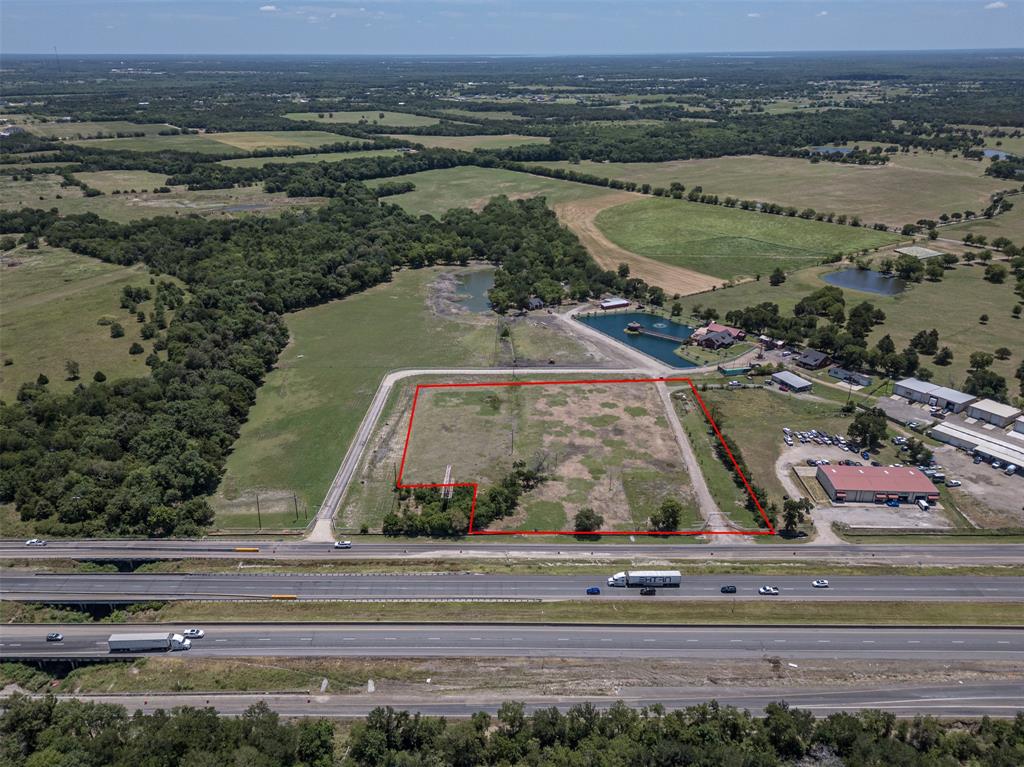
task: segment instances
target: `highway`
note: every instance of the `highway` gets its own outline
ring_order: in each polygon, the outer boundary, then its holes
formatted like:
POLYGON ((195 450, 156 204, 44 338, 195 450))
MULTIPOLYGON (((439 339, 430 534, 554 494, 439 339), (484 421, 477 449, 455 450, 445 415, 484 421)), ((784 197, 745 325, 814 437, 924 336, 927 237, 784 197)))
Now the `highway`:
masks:
MULTIPOLYGON (((748 659, 769 655, 787 659, 836 659, 939 660, 952 663, 971 660, 1024 660, 1024 629, 974 628, 949 628, 717 626, 711 627, 682 626, 470 624, 245 624, 205 624, 206 638, 194 641, 192 650, 179 652, 176 656, 235 657, 279 656, 300 657, 577 657, 599 659, 631 658, 748 659)), ((98 625, 10 624, 3 626, 0 659, 49 658, 75 659, 109 657, 106 640, 111 633, 180 631, 184 625, 98 625), (59 644, 44 641, 48 631, 61 631, 66 638, 59 644)))
POLYGON ((283 595, 303 600, 451 600, 480 599, 551 600, 584 599, 591 601, 634 599, 741 599, 821 601, 837 600, 922 601, 1024 601, 1024 577, 964 576, 852 576, 819 574, 829 580, 830 588, 813 588, 810 576, 705 575, 683 577, 680 588, 659 588, 655 597, 642 597, 637 589, 607 587, 604 575, 554 576, 537 575, 401 574, 43 574, 9 570, 0 581, 0 598, 15 601, 64 602, 71 603, 100 602, 104 603, 161 600, 236 600, 265 599, 283 595), (779 586, 779 596, 759 596, 756 589, 767 584, 779 586), (719 592, 723 583, 737 586, 736 595, 719 592), (587 587, 600 586, 601 595, 585 595, 587 587))
POLYGON ((844 544, 838 545, 736 544, 708 545, 622 541, 581 543, 568 538, 563 542, 498 542, 493 540, 451 543, 387 541, 365 543, 357 538, 350 550, 335 550, 330 543, 295 540, 274 541, 246 539, 205 538, 172 540, 132 539, 53 540, 43 547, 27 547, 24 540, 0 540, 0 560, 29 559, 149 560, 158 559, 301 560, 344 559, 454 559, 604 559, 625 560, 644 556, 694 561, 788 561, 807 560, 838 563, 879 562, 912 565, 1024 565, 1024 543, 943 544, 844 544))
MULTIPOLYGON (((553 706, 563 710, 586 701, 603 710, 619 699, 632 707, 660 705, 670 710, 702 704, 712 699, 762 716, 768 703, 782 700, 819 716, 868 708, 881 708, 902 717, 926 715, 949 717, 1014 717, 1021 707, 1020 701, 1024 699, 1024 681, 979 682, 914 685, 861 686, 834 688, 806 687, 628 687, 617 690, 615 696, 514 696, 530 712, 553 706)), ((122 705, 130 712, 138 710, 149 713, 185 705, 198 708, 213 707, 222 715, 239 715, 256 702, 264 702, 281 716, 346 718, 363 717, 379 705, 433 716, 468 717, 479 710, 494 714, 509 695, 503 691, 499 694, 480 693, 471 696, 370 694, 318 695, 299 694, 163 693, 57 696, 61 698, 122 705)))

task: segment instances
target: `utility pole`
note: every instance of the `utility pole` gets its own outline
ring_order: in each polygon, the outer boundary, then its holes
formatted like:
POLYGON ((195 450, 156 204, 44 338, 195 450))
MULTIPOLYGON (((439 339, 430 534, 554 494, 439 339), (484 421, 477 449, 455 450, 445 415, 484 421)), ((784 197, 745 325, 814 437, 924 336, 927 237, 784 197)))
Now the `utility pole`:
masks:
POLYGON ((298 517, 297 498, 294 492, 293 495, 293 504, 295 512, 295 520, 297 521, 298 517))
POLYGON ((256 493, 256 506, 258 521, 258 529, 261 530, 262 528, 260 508, 258 493, 256 493))

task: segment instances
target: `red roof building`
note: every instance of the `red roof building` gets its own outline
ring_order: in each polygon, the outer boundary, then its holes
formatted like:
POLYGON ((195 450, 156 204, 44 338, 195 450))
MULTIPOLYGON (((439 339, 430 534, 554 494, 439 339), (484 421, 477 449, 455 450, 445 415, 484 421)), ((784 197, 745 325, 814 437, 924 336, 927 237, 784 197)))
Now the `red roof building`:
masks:
POLYGON ((919 500, 937 501, 940 495, 934 484, 917 469, 908 467, 884 467, 823 465, 818 467, 816 478, 834 502, 883 503, 889 500, 897 500, 901 502, 915 502, 919 500))

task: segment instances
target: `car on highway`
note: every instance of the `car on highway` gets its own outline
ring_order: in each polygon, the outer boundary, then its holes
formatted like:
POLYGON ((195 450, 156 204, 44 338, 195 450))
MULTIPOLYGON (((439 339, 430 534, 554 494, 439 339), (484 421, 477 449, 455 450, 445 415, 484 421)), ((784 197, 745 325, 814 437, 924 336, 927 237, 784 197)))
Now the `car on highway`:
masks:
POLYGON ((642 587, 639 592, 641 596, 653 596, 657 593, 655 588, 651 587, 642 587))
POLYGON ((720 592, 724 594, 733 594, 737 593, 737 587, 734 585, 728 584, 721 586, 720 592))
POLYGON ((182 635, 186 638, 191 639, 200 639, 204 638, 205 634, 204 630, 197 628, 189 628, 182 631, 182 635))
POLYGON ((56 632, 51 632, 46 635, 46 642, 59 642, 63 641, 64 637, 62 633, 56 632))
POLYGON ((826 579, 817 579, 812 582, 812 586, 815 588, 829 588, 829 581, 826 579))
POLYGON ((591 586, 586 589, 586 595, 601 595, 601 589, 597 586, 591 586))
POLYGON ((47 541, 43 540, 37 538, 33 538, 25 541, 25 546, 47 546, 47 541))
POLYGON ((759 588, 757 592, 761 595, 780 595, 780 589, 776 586, 767 585, 759 588))
POLYGON ((348 540, 343 541, 337 541, 333 544, 335 549, 352 549, 352 542, 348 540))

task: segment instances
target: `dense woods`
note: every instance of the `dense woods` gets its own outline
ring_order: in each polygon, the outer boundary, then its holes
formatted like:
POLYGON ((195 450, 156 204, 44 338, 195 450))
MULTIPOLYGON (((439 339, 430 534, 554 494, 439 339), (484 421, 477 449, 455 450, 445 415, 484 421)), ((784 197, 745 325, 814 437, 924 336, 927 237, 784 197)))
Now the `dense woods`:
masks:
POLYGON ((982 719, 968 724, 941 721, 927 716, 898 721, 893 714, 874 710, 834 714, 822 719, 781 703, 769 703, 762 718, 713 702, 667 713, 660 705, 635 711, 618 702, 604 712, 587 703, 562 712, 552 706, 528 714, 521 703, 505 702, 495 716, 480 712, 461 722, 379 707, 355 725, 344 743, 337 742, 333 724, 320 718, 283 721, 263 703, 254 704, 239 718, 219 718, 213 709, 178 708, 170 712, 130 715, 120 706, 14 696, 0 720, 0 761, 13 767, 72 765, 78 767, 207 767, 245 764, 254 767, 420 767, 505 765, 511 767, 673 767, 677 765, 767 767, 807 764, 864 767, 886 764, 907 767, 1016 767, 1024 762, 1024 713, 1011 720, 982 719))
POLYGON ((486 260, 498 265, 494 298, 508 306, 520 305, 535 293, 557 303, 568 284, 575 295, 588 296, 622 283, 618 274, 601 271, 571 233, 561 227, 542 199, 514 201, 498 197, 481 212, 455 211, 443 219, 413 218, 396 206, 382 205, 363 184, 347 184, 327 206, 280 216, 221 220, 157 218, 120 226, 91 214, 62 218, 42 210, 0 214, 0 234, 25 233, 85 255, 122 265, 144 262, 155 274, 171 274, 187 285, 188 299, 173 298, 174 315, 165 330, 151 328, 146 361, 152 372, 148 378, 83 383, 68 395, 51 392, 44 381, 22 385, 16 401, 1 409, 3 475, 0 479, 0 501, 15 501, 20 515, 46 534, 195 534, 213 518, 205 497, 216 489, 227 454, 266 374, 289 338, 282 314, 344 297, 390 279, 393 269, 486 260))

